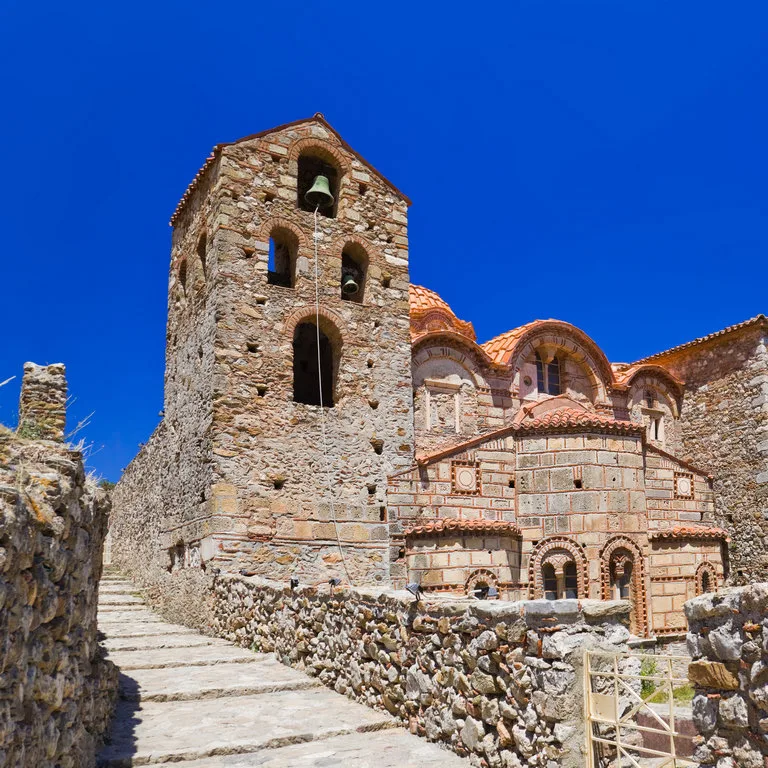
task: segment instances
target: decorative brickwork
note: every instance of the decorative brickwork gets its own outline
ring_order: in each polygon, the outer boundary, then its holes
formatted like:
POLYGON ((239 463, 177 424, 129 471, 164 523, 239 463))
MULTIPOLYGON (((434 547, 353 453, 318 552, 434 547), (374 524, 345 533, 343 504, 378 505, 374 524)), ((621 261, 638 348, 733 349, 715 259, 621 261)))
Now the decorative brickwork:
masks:
POLYGON ((646 572, 643 552, 636 542, 625 536, 618 536, 609 540, 600 552, 601 579, 601 596, 603 600, 618 599, 622 596, 615 594, 616 583, 622 574, 626 573, 628 564, 631 568, 631 615, 631 627, 633 632, 639 636, 646 636, 648 632, 648 621, 645 584, 646 572))
POLYGON ((551 562, 556 559, 558 560, 555 571, 561 570, 566 562, 571 561, 576 564, 576 569, 578 589, 578 598, 583 599, 588 597, 588 563, 583 551, 576 542, 566 537, 551 537, 537 544, 531 555, 528 575, 530 594, 530 599, 541 599, 544 595, 543 567, 546 562, 551 562))

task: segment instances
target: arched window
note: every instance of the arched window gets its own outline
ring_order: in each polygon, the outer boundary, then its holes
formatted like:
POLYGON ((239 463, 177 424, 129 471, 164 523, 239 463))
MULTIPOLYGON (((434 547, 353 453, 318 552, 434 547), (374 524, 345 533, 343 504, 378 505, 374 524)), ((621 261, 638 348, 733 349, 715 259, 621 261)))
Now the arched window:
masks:
POLYGON ((341 299, 363 303, 367 273, 368 258, 363 248, 355 243, 350 243, 345 246, 342 252, 341 276, 341 299))
POLYGON ((201 274, 204 281, 205 280, 207 267, 207 233, 204 231, 199 239, 197 247, 197 253, 201 268, 201 274))
POLYGON ((276 229, 271 234, 269 244, 268 282, 273 285, 291 288, 295 286, 295 271, 298 243, 295 235, 288 230, 276 229))
POLYGON ((564 577, 565 599, 578 599, 578 585, 576 565, 574 561, 568 561, 564 567, 564 577))
POLYGON ((544 563, 542 574, 544 589, 544 597, 548 600, 554 600, 558 599, 558 589, 557 578, 554 566, 550 563, 544 563))
POLYGON ((561 367, 559 358, 555 355, 546 363, 537 350, 535 353, 535 359, 537 375, 537 386, 539 393, 554 395, 561 395, 561 367))
POLYGON ((186 294, 187 284, 187 263, 186 259, 183 259, 180 264, 178 274, 179 280, 183 293, 186 294))
POLYGON ((318 328, 313 322, 303 322, 296 326, 293 342, 293 401, 313 405, 334 406, 334 380, 337 366, 335 360, 333 344, 326 334, 320 328, 319 333, 319 355, 318 351, 318 328))
POLYGON ((697 570, 695 575, 696 595, 717 591, 717 575, 715 570, 711 563, 705 562, 700 565, 697 570))
POLYGON ((601 571, 601 595, 603 600, 627 600, 630 605, 630 629, 633 634, 644 637, 647 633, 647 616, 643 569, 643 555, 636 542, 624 536, 613 537, 606 543, 600 553, 601 571))
POLYGON ((306 153, 299 156, 298 163, 297 196, 297 205, 300 210, 313 212, 316 208, 305 199, 305 195, 312 187, 317 176, 323 176, 328 180, 330 192, 334 199, 333 205, 318 208, 318 214, 335 219, 338 201, 339 183, 339 174, 334 166, 329 162, 313 154, 306 153))

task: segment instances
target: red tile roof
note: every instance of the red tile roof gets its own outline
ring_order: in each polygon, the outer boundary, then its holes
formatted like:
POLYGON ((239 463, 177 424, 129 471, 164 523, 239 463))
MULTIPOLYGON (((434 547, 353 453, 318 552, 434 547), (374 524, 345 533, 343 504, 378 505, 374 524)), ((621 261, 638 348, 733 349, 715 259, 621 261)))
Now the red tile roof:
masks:
POLYGON ((439 520, 416 526, 405 531, 405 536, 416 536, 446 533, 491 533, 518 536, 522 535, 520 528, 515 522, 506 521, 477 519, 473 520, 451 519, 439 520))
POLYGON ((730 542, 730 536, 724 529, 713 527, 689 526, 677 526, 670 529, 665 529, 649 532, 649 538, 653 540, 662 539, 723 539, 730 542))
POLYGON ((671 355, 685 349, 711 341, 751 326, 763 324, 768 328, 768 318, 765 314, 761 314, 742 322, 727 327, 719 331, 703 336, 661 352, 656 353, 636 361, 633 365, 646 362, 651 361, 671 355))
POLYGON ((645 426, 629 421, 620 420, 597 412, 565 407, 547 412, 541 416, 521 421, 516 427, 521 431, 533 431, 559 429, 573 429, 588 428, 607 429, 624 433, 641 433, 645 430, 645 426))
POLYGON ((515 346, 519 338, 526 332, 536 326, 549 321, 537 320, 528 323, 503 333, 487 342, 481 345, 490 357, 497 363, 504 363, 507 355, 515 346))
POLYGON ((454 332, 474 342, 476 337, 472 324, 458 319, 449 306, 438 294, 422 286, 410 284, 409 289, 410 315, 411 325, 411 338, 413 342, 428 334, 443 331, 454 332))

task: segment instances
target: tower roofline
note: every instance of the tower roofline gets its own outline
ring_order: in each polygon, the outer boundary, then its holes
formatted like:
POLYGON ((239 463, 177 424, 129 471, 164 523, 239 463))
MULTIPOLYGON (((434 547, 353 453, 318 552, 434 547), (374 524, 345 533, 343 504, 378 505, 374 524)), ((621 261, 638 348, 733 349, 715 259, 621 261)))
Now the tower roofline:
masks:
POLYGON ((311 117, 300 119, 245 136, 230 142, 216 144, 200 169, 195 175, 180 199, 169 221, 170 226, 174 226, 184 209, 187 202, 197 187, 207 171, 219 157, 223 148, 244 142, 265 137, 270 134, 312 121, 320 123, 334 135, 343 147, 410 206, 413 201, 368 161, 348 144, 334 127, 327 121, 322 113, 318 112, 311 117))

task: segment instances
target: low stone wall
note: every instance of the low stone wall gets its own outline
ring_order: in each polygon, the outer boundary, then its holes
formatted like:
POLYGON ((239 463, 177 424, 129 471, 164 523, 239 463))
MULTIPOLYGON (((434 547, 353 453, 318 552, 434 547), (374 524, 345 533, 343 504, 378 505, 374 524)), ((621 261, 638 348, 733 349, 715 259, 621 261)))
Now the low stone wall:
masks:
POLYGON ((701 736, 695 756, 702 766, 716 766, 722 768, 761 768, 768 765, 768 584, 762 583, 703 595, 686 602, 685 611, 689 625, 688 644, 694 660, 689 667, 689 678, 697 690, 692 703, 694 722, 701 736))
POLYGON ((26 440, 0 426, 0 764, 6 768, 88 768, 94 764, 95 748, 107 730, 117 691, 117 668, 105 659, 97 637, 96 614, 102 550, 109 504, 105 494, 85 477, 81 455, 56 442, 26 440))
POLYGON ((470 755, 472 765, 508 768, 582 768, 584 764, 583 683, 583 649, 627 651, 629 611, 627 603, 573 600, 513 602, 435 598, 416 603, 410 593, 379 589, 300 586, 294 589, 256 577, 221 575, 215 579, 214 630, 222 637, 255 650, 275 653, 285 663, 318 677, 324 684, 371 707, 385 709, 408 724, 413 732, 444 743, 460 755, 470 755))

